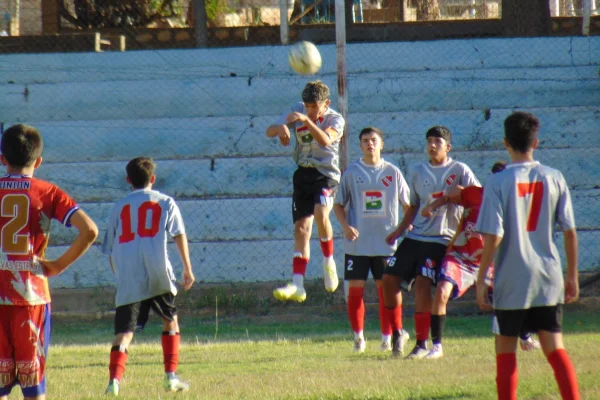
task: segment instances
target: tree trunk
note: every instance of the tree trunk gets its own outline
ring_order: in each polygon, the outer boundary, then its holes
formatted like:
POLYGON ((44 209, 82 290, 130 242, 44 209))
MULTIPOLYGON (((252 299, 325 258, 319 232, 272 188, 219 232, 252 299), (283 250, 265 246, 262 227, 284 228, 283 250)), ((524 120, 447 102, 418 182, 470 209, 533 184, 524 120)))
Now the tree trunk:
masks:
POLYGON ((440 15, 439 0, 417 0, 416 17, 417 21, 425 21, 438 20, 440 19, 440 15))

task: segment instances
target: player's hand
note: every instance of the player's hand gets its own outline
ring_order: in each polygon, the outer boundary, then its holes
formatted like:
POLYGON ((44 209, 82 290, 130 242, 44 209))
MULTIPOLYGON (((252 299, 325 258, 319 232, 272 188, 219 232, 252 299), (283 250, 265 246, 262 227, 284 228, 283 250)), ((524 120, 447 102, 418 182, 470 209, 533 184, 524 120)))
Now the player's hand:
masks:
POLYGON ((359 233, 357 229, 349 225, 348 226, 347 228, 343 228, 344 237, 351 241, 353 241, 355 240, 359 237, 359 233))
POLYGON ((308 119, 307 115, 297 112, 291 112, 286 118, 286 124, 288 124, 296 122, 306 122, 308 119))
POLYGON ((195 281, 195 277, 192 271, 191 270, 189 271, 184 271, 183 274, 183 287, 186 291, 190 289, 195 281))
POLYGON ((429 218, 433 216, 434 214, 431 206, 429 205, 425 206, 424 206, 421 211, 421 215, 426 218, 429 218))
POLYGON ((567 304, 572 303, 577 301, 579 297, 579 284, 577 276, 576 278, 572 279, 567 278, 565 284, 565 303, 567 304))
POLYGON ((476 285, 476 294, 477 302, 481 310, 486 311, 492 311, 492 306, 490 302, 488 297, 489 289, 489 285, 484 282, 478 281, 476 285))
POLYGON ((285 124, 282 129, 279 132, 277 136, 278 137, 281 144, 281 145, 286 146, 290 145, 290 139, 291 135, 290 134, 289 129, 285 124))
POLYGON ((50 277, 58 275, 66 268, 58 263, 57 261, 47 260, 36 260, 39 262, 46 277, 50 277))
POLYGON ((387 236, 385 240, 387 244, 393 246, 397 240, 401 235, 395 231, 394 231, 388 235, 387 236))

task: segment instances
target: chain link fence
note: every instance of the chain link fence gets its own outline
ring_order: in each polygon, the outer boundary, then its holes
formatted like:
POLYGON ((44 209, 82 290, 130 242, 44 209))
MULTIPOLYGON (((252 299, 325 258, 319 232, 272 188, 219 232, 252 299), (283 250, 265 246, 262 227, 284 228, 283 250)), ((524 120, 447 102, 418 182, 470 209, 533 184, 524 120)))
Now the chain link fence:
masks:
MULTIPOLYGON (((337 108, 337 71, 335 42, 318 41, 324 65, 316 76, 308 78, 293 74, 287 63, 287 46, 276 45, 227 48, 92 52, 92 48, 78 48, 79 52, 14 54, 0 42, 0 120, 4 128, 21 121, 39 127, 45 138, 44 162, 36 176, 54 182, 74 196, 103 232, 113 203, 128 193, 124 167, 129 159, 142 155, 152 156, 158 163, 156 188, 178 199, 189 235, 192 260, 198 280, 205 282, 273 282, 290 278, 293 230, 291 215, 291 178, 295 167, 290 150, 265 137, 266 128, 300 98, 301 90, 309 79, 322 79, 332 90, 332 108, 337 108)), ((536 155, 540 161, 562 170, 571 188, 580 237, 580 264, 583 271, 594 271, 600 263, 600 138, 600 82, 597 71, 600 60, 600 36, 560 35, 554 37, 453 39, 441 37, 430 41, 381 41, 347 44, 349 117, 348 142, 351 162, 359 157, 357 133, 365 126, 377 126, 385 132, 384 158, 399 166, 404 173, 409 165, 426 160, 424 134, 431 125, 447 125, 454 134, 451 156, 467 163, 484 183, 494 162, 508 157, 502 146, 502 121, 515 108, 534 112, 542 121, 541 143, 536 155)), ((428 2, 438 5, 435 18, 469 26, 485 17, 491 20, 502 18, 502 1, 458 0, 384 2, 362 4, 362 21, 366 26, 377 12, 392 19, 390 8, 403 8, 402 15, 418 17, 417 8, 428 2)), ((108 262, 96 245, 84 258, 53 282, 54 287, 97 287, 113 284, 108 262)), ((268 4, 226 3, 227 10, 260 6, 261 17, 240 18, 240 25, 266 23, 262 9, 274 8, 273 24, 278 24, 278 4, 268 4)), ((62 253, 75 235, 73 231, 54 225, 49 257, 62 253)), ((553 16, 581 15, 581 1, 549 1, 553 16)), ((321 277, 321 253, 315 231, 311 242, 312 258, 307 275, 308 279, 321 277)), ((189 24, 190 2, 172 2, 180 24, 189 24)), ((333 214, 338 272, 342 273, 341 231, 333 214)), ((581 18, 552 18, 552 24, 581 23, 581 18)), ((72 33, 76 26, 61 14, 60 27, 72 33)), ((423 28, 443 32, 446 21, 435 21, 423 28)), ((61 4, 73 14, 77 3, 64 0, 61 4)), ((156 30, 172 30, 171 39, 182 30, 157 26, 156 30)), ((172 251, 172 260, 180 272, 177 252, 172 251)), ((10 7, 6 0, 0 0, 0 7, 10 7)), ((291 21, 293 10, 297 5, 289 3, 291 21)), ((555 236, 562 249, 560 233, 555 236)), ((600 21, 592 16, 592 26, 600 21)))

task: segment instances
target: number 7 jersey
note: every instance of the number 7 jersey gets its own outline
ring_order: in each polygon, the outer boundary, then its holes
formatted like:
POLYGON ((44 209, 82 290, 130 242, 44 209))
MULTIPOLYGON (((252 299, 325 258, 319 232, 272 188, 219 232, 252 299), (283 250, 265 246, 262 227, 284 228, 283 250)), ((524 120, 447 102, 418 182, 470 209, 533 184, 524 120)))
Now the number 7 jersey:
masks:
POLYGON ((167 253, 167 234, 172 237, 186 233, 180 211, 173 198, 154 190, 137 189, 115 204, 112 210, 102 246, 102 252, 111 257, 117 281, 116 306, 134 303, 170 292, 176 295, 175 276, 167 253))
POLYGON ((44 259, 49 240, 51 219, 56 219, 68 227, 71 215, 78 210, 78 206, 69 196, 56 186, 48 182, 28 176, 11 175, 0 178, 0 292, 0 305, 27 306, 45 304, 51 302, 47 279, 36 259, 44 259))

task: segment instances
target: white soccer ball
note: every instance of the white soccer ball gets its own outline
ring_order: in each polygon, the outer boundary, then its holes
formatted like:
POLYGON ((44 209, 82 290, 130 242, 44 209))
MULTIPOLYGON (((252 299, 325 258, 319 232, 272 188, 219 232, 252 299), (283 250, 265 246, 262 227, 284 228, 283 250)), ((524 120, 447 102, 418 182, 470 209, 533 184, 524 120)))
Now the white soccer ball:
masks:
POLYGON ((290 67, 297 73, 303 75, 313 75, 318 72, 322 64, 322 58, 317 48, 313 43, 306 41, 301 41, 296 43, 291 47, 288 55, 290 67))

